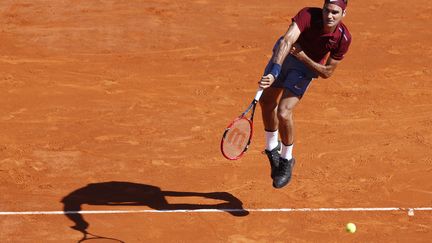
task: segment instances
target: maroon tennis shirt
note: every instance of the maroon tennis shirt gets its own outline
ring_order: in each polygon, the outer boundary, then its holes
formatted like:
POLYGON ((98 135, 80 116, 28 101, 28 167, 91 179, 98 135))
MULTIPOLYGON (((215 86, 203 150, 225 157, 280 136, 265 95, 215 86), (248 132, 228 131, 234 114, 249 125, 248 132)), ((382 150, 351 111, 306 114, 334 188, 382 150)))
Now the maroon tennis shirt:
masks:
POLYGON ((292 18, 292 21, 296 23, 301 32, 297 43, 299 43, 306 55, 316 62, 323 64, 325 63, 328 53, 330 53, 330 57, 336 60, 342 60, 347 52, 351 41, 351 35, 345 25, 341 21, 338 25, 333 33, 323 33, 322 9, 320 8, 307 7, 299 11, 297 15, 292 18))

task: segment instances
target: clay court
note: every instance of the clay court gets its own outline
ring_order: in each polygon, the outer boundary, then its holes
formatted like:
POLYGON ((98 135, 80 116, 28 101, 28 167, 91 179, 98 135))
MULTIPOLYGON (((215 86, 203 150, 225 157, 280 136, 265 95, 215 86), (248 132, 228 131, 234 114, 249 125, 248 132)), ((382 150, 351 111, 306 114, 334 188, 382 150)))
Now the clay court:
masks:
POLYGON ((432 237, 432 31, 430 27, 432 5, 430 1, 351 0, 344 23, 349 27, 353 40, 350 50, 331 78, 314 80, 306 95, 295 109, 296 135, 294 154, 297 160, 292 181, 287 187, 277 190, 272 187, 267 157, 262 153, 265 144, 263 126, 259 106, 256 114, 254 139, 247 153, 241 160, 229 161, 222 156, 219 149, 221 136, 228 123, 245 109, 252 99, 275 40, 284 33, 297 11, 306 6, 322 6, 322 0, 299 1, 218 0, 78 1, 21 1, 3 0, 0 4, 0 213, 0 242, 77 242, 84 236, 80 230, 87 226, 89 233, 126 242, 429 242, 432 237), (358 225, 355 235, 344 231, 348 221, 358 225), (416 208, 412 217, 407 214, 409 208, 416 208))

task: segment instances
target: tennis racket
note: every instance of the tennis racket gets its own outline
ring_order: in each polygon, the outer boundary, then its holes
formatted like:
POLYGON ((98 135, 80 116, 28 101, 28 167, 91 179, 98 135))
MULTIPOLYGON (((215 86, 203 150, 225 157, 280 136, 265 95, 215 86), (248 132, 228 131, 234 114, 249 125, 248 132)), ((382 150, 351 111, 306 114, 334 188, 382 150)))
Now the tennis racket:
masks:
POLYGON ((263 93, 263 89, 259 88, 257 92, 254 99, 246 110, 238 117, 228 125, 223 134, 220 147, 222 153, 224 157, 230 160, 236 160, 242 157, 247 150, 252 138, 253 134, 253 121, 255 109, 258 101, 263 93), (245 116, 251 111, 251 115, 249 119, 245 116))
POLYGON ((125 242, 114 238, 110 238, 96 235, 88 232, 86 231, 81 232, 85 235, 83 237, 82 239, 78 241, 78 243, 85 242, 105 242, 103 243, 112 242, 125 243, 125 242))

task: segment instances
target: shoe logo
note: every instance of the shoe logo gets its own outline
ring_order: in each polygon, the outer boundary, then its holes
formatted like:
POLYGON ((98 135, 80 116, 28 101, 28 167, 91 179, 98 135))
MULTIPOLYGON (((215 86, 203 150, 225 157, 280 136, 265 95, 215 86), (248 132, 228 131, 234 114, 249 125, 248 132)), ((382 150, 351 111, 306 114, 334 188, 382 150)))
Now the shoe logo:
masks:
POLYGON ((300 90, 301 88, 296 85, 295 84, 294 88, 300 90))
POLYGON ((247 134, 239 129, 238 128, 234 128, 228 135, 227 139, 228 143, 234 146, 237 146, 239 150, 244 148, 244 145, 247 139, 247 134))

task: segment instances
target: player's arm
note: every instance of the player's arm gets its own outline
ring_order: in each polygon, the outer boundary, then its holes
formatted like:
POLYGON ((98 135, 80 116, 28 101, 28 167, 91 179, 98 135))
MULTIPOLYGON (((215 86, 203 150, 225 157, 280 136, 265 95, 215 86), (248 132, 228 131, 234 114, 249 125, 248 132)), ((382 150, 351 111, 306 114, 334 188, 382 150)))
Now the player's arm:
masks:
POLYGON ((292 46, 297 40, 300 36, 301 32, 296 23, 292 22, 283 38, 280 40, 279 45, 274 55, 272 60, 274 64, 277 64, 282 65, 283 62, 286 57, 289 53, 292 46))
POLYGON ((321 77, 325 79, 330 78, 337 66, 340 62, 342 60, 336 60, 330 57, 328 58, 326 63, 325 65, 318 63, 314 61, 305 54, 299 45, 295 44, 290 52, 295 56, 313 71, 315 72, 321 77))
POLYGON ((262 88, 266 88, 270 86, 278 76, 281 71, 281 67, 283 62, 289 53, 292 46, 297 40, 300 36, 301 32, 299 28, 295 22, 292 22, 284 36, 280 39, 278 47, 273 55, 272 60, 272 67, 270 73, 262 77, 258 84, 262 88))

